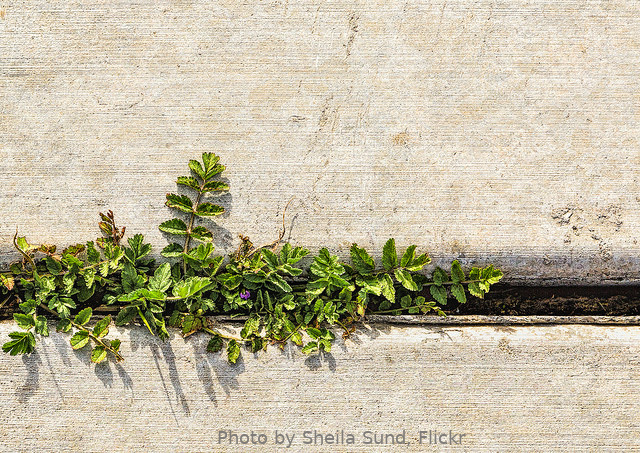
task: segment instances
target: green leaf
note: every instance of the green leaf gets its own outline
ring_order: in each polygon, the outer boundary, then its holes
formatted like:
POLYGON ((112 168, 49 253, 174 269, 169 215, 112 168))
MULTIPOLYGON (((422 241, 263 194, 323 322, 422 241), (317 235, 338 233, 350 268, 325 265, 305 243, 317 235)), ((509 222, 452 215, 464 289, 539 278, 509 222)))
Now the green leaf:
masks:
POLYGON ((179 235, 187 235, 187 226, 184 221, 177 218, 175 218, 164 222, 158 227, 160 231, 170 234, 179 235))
POLYGON ((122 326, 131 322, 138 316, 138 312, 136 307, 125 307, 120 310, 116 318, 115 324, 118 326, 122 326))
POLYGON ((18 354, 28 354, 32 352, 35 348, 36 341, 34 335, 30 332, 10 332, 9 337, 13 340, 3 344, 2 348, 4 352, 14 356, 18 354))
POLYGON ((76 324, 83 325, 87 323, 90 319, 92 315, 92 310, 89 306, 79 312, 75 317, 74 321, 76 324))
POLYGON ((166 201, 165 205, 179 210, 184 212, 189 213, 193 212, 193 207, 191 199, 185 195, 180 195, 168 193, 167 192, 166 197, 167 201, 166 201))
POLYGON ((398 259, 396 250, 395 241, 392 237, 385 244, 383 248, 383 252, 382 261, 384 268, 388 271, 396 267, 398 263, 398 259))
POLYGON ((93 335, 97 337, 97 338, 101 338, 107 335, 109 331, 109 326, 111 322, 111 317, 112 316, 108 315, 98 322, 94 327, 93 331, 93 335))
POLYGON ((194 177, 190 176, 181 176, 177 178, 177 184, 182 185, 184 185, 193 189, 199 192, 200 190, 200 183, 194 177))
POLYGON ((240 355, 240 347, 236 340, 231 339, 228 343, 227 348, 228 361, 233 364, 235 364, 240 355))
POLYGON ((431 262, 431 259, 426 255, 428 254, 422 254, 414 258, 410 264, 405 266, 406 269, 410 271, 415 272, 422 270, 423 267, 431 262))
POLYGON ((384 273, 382 289, 382 294, 389 302, 394 303, 395 301, 395 293, 396 295, 394 284, 392 279, 390 275, 384 273))
POLYGON ((461 282, 465 280, 465 275, 461 267, 460 263, 456 260, 455 259, 452 263, 451 268, 451 277, 453 282, 461 282))
POLYGON ((451 286, 451 292, 458 302, 462 304, 467 302, 465 291, 463 285, 459 283, 456 283, 451 286))
POLYGON ((59 274, 62 269, 62 267, 61 263, 50 256, 46 256, 45 261, 47 269, 51 274, 55 275, 59 274))
POLYGON ((182 255, 184 249, 181 245, 176 243, 172 243, 167 246, 161 251, 161 255, 167 258, 171 258, 178 257, 182 255))
POLYGON ((86 244, 87 259, 89 263, 93 264, 97 264, 100 260, 100 255, 99 251, 95 248, 94 244, 92 241, 88 241, 86 244))
POLYGON ((499 270, 494 268, 492 264, 486 268, 482 270, 481 276, 482 280, 486 281, 486 283, 491 284, 495 284, 499 282, 503 276, 503 273, 499 270))
POLYGON ((35 326, 35 321, 33 315, 29 315, 18 313, 14 313, 13 316, 14 320, 20 328, 25 329, 30 329, 35 326))
POLYGON ((417 247, 416 245, 410 245, 406 250, 401 259, 400 266, 402 267, 406 267, 410 265, 413 261, 415 258, 415 251, 417 247))
POLYGON ((139 275, 133 264, 129 262, 125 262, 121 274, 122 282, 122 286, 125 292, 129 293, 135 290, 144 286, 145 280, 145 276, 139 275))
POLYGON ((430 288, 430 292, 432 296, 436 301, 442 305, 446 305, 447 301, 447 293, 446 289, 442 286, 432 285, 430 288))
POLYGON ((444 270, 437 266, 432 275, 432 278, 435 285, 441 285, 449 280, 449 278, 448 274, 444 270))
POLYGON ((313 342, 309 342, 303 347, 301 352, 304 354, 310 354, 314 352, 318 351, 318 345, 317 341, 311 341, 313 342))
POLYGON ((191 170, 202 179, 205 180, 205 172, 200 163, 196 160, 190 160, 188 165, 191 170))
POLYGON ((292 291, 291 286, 279 275, 273 272, 268 278, 266 282, 268 287, 273 287, 272 289, 278 290, 282 292, 288 293, 292 291))
POLYGON ((199 204, 195 212, 196 216, 205 217, 216 216, 224 213, 224 208, 220 206, 207 202, 199 204))
POLYGON ((89 341, 89 331, 80 330, 73 335, 70 340, 71 345, 74 350, 79 349, 87 345, 89 341))
POLYGON ((352 262, 356 271, 361 274, 365 275, 371 273, 375 268, 375 264, 372 257, 367 253, 365 249, 357 246, 354 242, 351 247, 350 251, 352 262))
POLYGON ((10 291, 14 288, 15 282, 14 278, 12 276, 0 274, 0 284, 10 291))
POLYGON ((192 238, 202 242, 209 242, 213 241, 213 235, 209 230, 202 226, 197 226, 192 228, 191 236, 192 238))
POLYGON ((468 288, 469 293, 476 297, 483 299, 484 297, 485 292, 481 289, 478 282, 472 282, 470 283, 469 283, 467 288, 468 288))
POLYGON ((222 191, 229 190, 229 186, 227 184, 220 181, 208 181, 204 186, 202 191, 205 192, 209 192, 222 191))
POLYGON ((95 363, 99 363, 105 360, 107 356, 107 351, 105 347, 100 345, 97 345, 93 350, 91 354, 91 361, 95 363))
POLYGON ((260 320, 252 317, 247 319, 240 334, 241 338, 247 338, 256 333, 257 333, 260 327, 260 320))
POLYGON ((184 280, 176 283, 172 291, 174 296, 184 299, 192 296, 196 294, 211 284, 211 279, 204 277, 191 277, 184 280))
POLYGON ((319 329, 311 327, 307 327, 306 331, 312 339, 317 339, 322 338, 322 331, 319 329))
POLYGON ((111 345, 110 345, 113 350, 117 352, 119 351, 121 345, 121 341, 119 339, 115 339, 111 341, 111 345))
POLYGON ((71 322, 68 318, 65 318, 60 320, 57 324, 56 329, 59 332, 68 332, 71 328, 72 327, 71 322))
POLYGON ((403 269, 396 269, 394 272, 395 277, 405 288, 411 291, 417 291, 418 287, 411 275, 410 272, 403 269))
POLYGON ((212 353, 218 352, 222 349, 223 345, 223 338, 218 335, 214 335, 209 341, 206 348, 206 351, 212 353))
POLYGON ((242 282, 243 278, 239 275, 233 275, 228 273, 224 273, 217 276, 217 280, 229 290, 236 289, 242 282))
POLYGON ((134 265, 137 260, 142 258, 150 253, 151 249, 151 245, 147 243, 146 245, 144 242, 144 236, 141 234, 137 234, 127 240, 130 246, 130 249, 125 250, 125 254, 134 265), (127 256, 127 250, 130 250, 130 252, 127 256))
POLYGON ((149 278, 148 285, 149 290, 155 291, 166 292, 169 288, 172 282, 171 275, 171 267, 169 263, 162 263, 155 271, 153 276, 149 278))
POLYGON ((35 332, 43 336, 48 336, 49 332, 47 320, 44 316, 40 315, 36 317, 35 324, 35 332))
POLYGON ((273 270, 277 269, 280 263, 279 262, 277 255, 270 250, 268 249, 263 249, 262 248, 261 253, 268 267, 273 270))

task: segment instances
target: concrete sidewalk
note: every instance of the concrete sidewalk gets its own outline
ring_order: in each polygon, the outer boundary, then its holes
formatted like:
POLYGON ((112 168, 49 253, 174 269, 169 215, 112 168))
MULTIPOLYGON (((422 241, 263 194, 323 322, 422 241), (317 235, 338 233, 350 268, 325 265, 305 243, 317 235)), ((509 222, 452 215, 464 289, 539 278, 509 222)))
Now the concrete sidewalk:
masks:
MULTIPOLYGON (((176 337, 164 344, 140 328, 113 330, 111 335, 121 339, 125 362, 90 365, 87 351, 72 351, 66 335, 55 334, 38 344, 37 352, 25 358, 0 355, 0 373, 4 381, 0 389, 0 449, 7 451, 282 451, 282 445, 275 445, 276 430, 285 445, 292 439, 290 451, 345 452, 492 451, 640 451, 639 373, 640 351, 640 327, 629 326, 559 325, 535 326, 406 326, 370 325, 345 342, 338 341, 331 354, 321 358, 303 356, 296 347, 254 355, 243 351, 243 359, 233 367, 218 355, 205 354, 206 336, 195 336, 186 340, 176 337), (407 445, 366 445, 382 434, 401 442, 403 431, 407 445), (432 444, 437 430, 438 440, 461 443, 452 446, 432 444), (266 442, 262 445, 241 445, 252 440, 266 442), (355 443, 348 446, 351 434, 355 443)), ((16 326, 7 322, 0 324, 0 338, 4 339, 16 326)))

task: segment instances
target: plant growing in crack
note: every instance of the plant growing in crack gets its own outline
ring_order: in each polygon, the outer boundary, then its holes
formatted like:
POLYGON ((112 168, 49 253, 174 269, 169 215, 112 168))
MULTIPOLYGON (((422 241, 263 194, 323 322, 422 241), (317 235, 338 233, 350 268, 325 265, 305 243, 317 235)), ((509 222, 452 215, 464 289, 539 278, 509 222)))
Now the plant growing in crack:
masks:
POLYGON ((359 324, 374 314, 445 314, 443 308, 451 296, 461 303, 467 303, 467 294, 481 298, 502 278, 502 272, 492 266, 471 268, 466 274, 458 260, 452 261, 450 271, 437 267, 425 272, 431 260, 426 253, 418 254, 413 244, 399 254, 393 237, 385 243, 378 262, 362 247, 352 243, 349 264, 323 247, 307 261, 310 252, 304 247, 283 243, 285 206, 282 228, 276 240, 256 248, 247 236, 240 235, 241 244, 225 263, 222 255, 214 255, 213 234, 204 225, 196 225, 197 219, 214 217, 223 213, 225 209, 203 199, 208 195, 228 191, 227 184, 217 179, 225 168, 214 153, 203 153, 201 161, 188 161, 192 176, 180 176, 176 182, 193 191, 195 197, 170 193, 166 195, 166 205, 186 215, 186 221, 176 217, 160 224, 160 230, 183 241, 170 243, 160 254, 170 261, 158 264, 150 256, 152 249, 140 233, 124 240, 125 228, 117 226, 113 212, 100 213, 99 229, 104 235, 96 240, 70 246, 59 253, 54 245, 32 245, 16 233, 13 242, 23 259, 12 265, 9 272, 0 272, 0 304, 9 306, 20 331, 11 333, 2 350, 13 355, 33 352, 38 337, 49 335, 48 316, 58 317, 57 331, 72 332, 70 345, 76 350, 92 345, 91 360, 97 363, 112 357, 121 361, 120 341, 106 338, 112 318, 109 314, 88 327, 97 312, 116 313, 115 324, 121 326, 139 323, 162 340, 168 340, 170 327, 178 328, 185 338, 199 331, 210 335, 206 351, 216 352, 226 349, 227 360, 232 364, 240 359, 242 347, 255 353, 272 345, 282 347, 291 341, 305 354, 323 354, 331 351, 336 329, 342 329, 344 338, 348 338, 359 324), (244 325, 237 335, 220 332, 211 316, 216 315, 242 319, 244 325))

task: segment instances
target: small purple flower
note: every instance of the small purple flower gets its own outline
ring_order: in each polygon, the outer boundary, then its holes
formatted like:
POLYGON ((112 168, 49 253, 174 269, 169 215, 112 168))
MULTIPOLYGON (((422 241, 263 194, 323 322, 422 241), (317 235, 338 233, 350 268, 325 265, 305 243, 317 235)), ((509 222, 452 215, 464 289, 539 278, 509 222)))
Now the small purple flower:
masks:
POLYGON ((250 297, 250 292, 247 290, 241 291, 239 295, 241 299, 248 300, 250 297))

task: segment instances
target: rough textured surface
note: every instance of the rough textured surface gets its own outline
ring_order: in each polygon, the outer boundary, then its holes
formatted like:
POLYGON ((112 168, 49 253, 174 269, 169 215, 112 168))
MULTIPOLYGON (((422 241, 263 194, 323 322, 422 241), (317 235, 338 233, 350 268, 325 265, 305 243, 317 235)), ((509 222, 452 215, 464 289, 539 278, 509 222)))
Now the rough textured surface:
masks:
POLYGON ((233 191, 221 200, 229 214, 219 222, 217 245, 229 251, 241 231, 261 244, 276 237, 282 208, 293 197, 288 223, 291 241, 317 248, 325 243, 343 254, 351 241, 379 248, 390 235, 405 245, 415 242, 441 260, 461 257, 465 263, 493 261, 505 269, 508 280, 636 280, 639 269, 637 234, 640 195, 638 147, 640 108, 640 13, 635 0, 601 1, 485 0, 288 2, 170 1, 57 2, 33 0, 0 3, 0 262, 15 258, 9 242, 17 225, 31 240, 67 244, 93 238, 97 211, 111 208, 131 232, 143 232, 160 248, 167 243, 155 226, 170 216, 163 200, 188 160, 205 151, 217 151, 229 168, 227 176, 233 191))
MULTIPOLYGON (((93 365, 88 362, 88 351, 71 351, 67 335, 55 334, 40 343, 36 353, 24 358, 0 355, 0 441, 1 451, 284 451, 273 443, 276 430, 296 435, 289 451, 392 452, 437 451, 438 447, 418 444, 419 430, 464 433, 463 443, 452 451, 621 451, 640 451, 640 417, 637 408, 640 332, 637 327, 572 326, 398 326, 372 325, 358 331, 352 340, 337 342, 331 356, 305 358, 296 347, 282 352, 274 348, 255 356, 246 352, 241 362, 231 367, 221 356, 204 353, 207 337, 175 338, 164 344, 140 328, 114 332, 121 340, 125 362, 93 365), (305 430, 329 434, 341 430, 356 435, 356 445, 312 446, 302 444, 305 430), (218 430, 268 435, 267 445, 242 449, 235 445, 218 444, 218 430), (363 432, 401 433, 404 428, 408 445, 363 446, 363 432)), ((11 323, 0 323, 0 339, 13 329, 11 323)))

